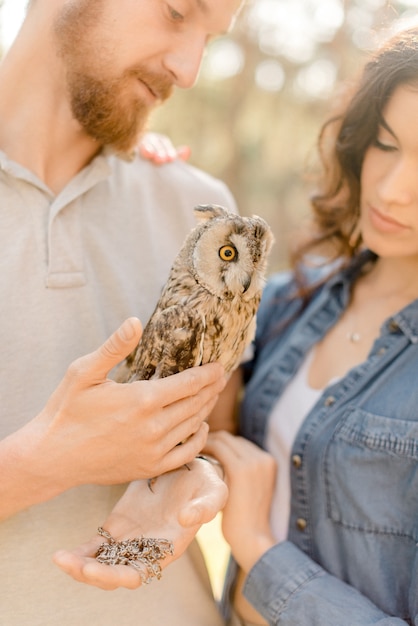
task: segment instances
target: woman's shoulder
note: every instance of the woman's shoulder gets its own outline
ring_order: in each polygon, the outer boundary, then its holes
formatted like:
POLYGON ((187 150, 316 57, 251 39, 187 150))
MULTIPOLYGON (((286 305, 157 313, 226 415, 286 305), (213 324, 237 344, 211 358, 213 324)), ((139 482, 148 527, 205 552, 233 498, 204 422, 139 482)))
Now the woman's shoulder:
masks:
POLYGON ((293 319, 307 303, 317 296, 327 284, 327 278, 335 274, 338 268, 335 264, 325 263, 308 263, 299 268, 297 273, 292 270, 281 271, 271 275, 268 279, 264 289, 257 317, 257 326, 262 335, 270 329, 285 320, 293 319))
POLYGON ((293 270, 287 270, 274 273, 268 279, 263 294, 263 299, 275 298, 296 299, 303 293, 315 289, 316 286, 323 286, 326 282, 328 277, 335 275, 341 264, 321 259, 313 259, 299 267, 297 273, 293 270))

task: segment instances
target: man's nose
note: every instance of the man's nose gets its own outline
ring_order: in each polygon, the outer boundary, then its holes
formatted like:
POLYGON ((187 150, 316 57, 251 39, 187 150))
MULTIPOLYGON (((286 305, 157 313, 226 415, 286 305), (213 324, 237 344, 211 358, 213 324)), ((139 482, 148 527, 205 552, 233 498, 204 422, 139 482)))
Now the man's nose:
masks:
POLYGON ((197 36, 194 39, 190 38, 181 42, 181 45, 173 45, 172 49, 166 53, 164 60, 165 67, 173 78, 173 83, 178 87, 186 89, 192 87, 195 83, 197 79, 206 45, 206 38, 197 36))

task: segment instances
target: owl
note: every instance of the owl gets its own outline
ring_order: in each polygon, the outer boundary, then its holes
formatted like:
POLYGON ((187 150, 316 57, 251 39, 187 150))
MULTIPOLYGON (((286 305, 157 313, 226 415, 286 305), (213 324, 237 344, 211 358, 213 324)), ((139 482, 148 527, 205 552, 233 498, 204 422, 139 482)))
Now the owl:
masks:
POLYGON ((273 242, 273 236, 267 223, 259 217, 241 217, 220 206, 212 205, 201 205, 194 209, 198 224, 189 234, 174 262, 160 298, 136 349, 129 359, 125 382, 166 377, 191 367, 215 361, 220 362, 228 373, 239 365, 243 352, 254 336, 255 328, 255 317, 264 283, 267 258, 273 242))

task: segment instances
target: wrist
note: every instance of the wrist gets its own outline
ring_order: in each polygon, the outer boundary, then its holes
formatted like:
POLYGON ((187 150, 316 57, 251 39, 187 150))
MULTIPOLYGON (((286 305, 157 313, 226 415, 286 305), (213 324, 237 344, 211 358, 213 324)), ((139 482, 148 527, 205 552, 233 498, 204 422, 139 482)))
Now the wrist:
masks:
POLYGON ((200 459, 205 461, 208 462, 215 467, 218 474, 223 481, 225 477, 225 473, 223 465, 219 462, 216 458, 209 454, 202 454, 204 453, 200 454, 195 457, 196 459, 200 459))
POLYGON ((252 568, 276 543, 273 537, 270 533, 266 534, 258 534, 254 532, 249 535, 248 539, 235 541, 231 547, 232 554, 244 572, 248 573, 252 568))
POLYGON ((50 459, 53 451, 42 444, 44 436, 36 418, 0 442, 0 473, 2 477, 0 488, 0 519, 4 519, 13 515, 26 508, 53 498, 66 488, 59 486, 57 466, 54 466, 50 459))

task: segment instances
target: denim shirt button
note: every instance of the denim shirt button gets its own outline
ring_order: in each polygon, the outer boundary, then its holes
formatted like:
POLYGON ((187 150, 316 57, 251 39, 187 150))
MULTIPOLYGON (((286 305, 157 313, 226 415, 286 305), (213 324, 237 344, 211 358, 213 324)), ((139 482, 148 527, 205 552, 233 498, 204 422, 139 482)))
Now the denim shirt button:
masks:
POLYGON ((300 455, 296 454, 292 456, 292 463, 295 468, 298 469, 301 467, 302 463, 302 459, 300 455))
POLYGON ((391 333, 395 333, 399 331, 399 326, 397 322, 393 319, 389 321, 389 330, 391 333))
POLYGON ((332 406, 335 402, 336 401, 334 396, 329 396, 325 399, 324 404, 327 408, 328 407, 332 406))
POLYGON ((305 531, 306 527, 307 527, 307 523, 306 519, 302 518, 298 518, 296 521, 296 526, 298 529, 298 530, 302 532, 305 531))
POLYGON ((387 348, 385 347, 381 347, 378 351, 378 353, 377 351, 378 356, 382 356, 387 352, 387 348))

